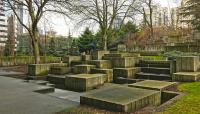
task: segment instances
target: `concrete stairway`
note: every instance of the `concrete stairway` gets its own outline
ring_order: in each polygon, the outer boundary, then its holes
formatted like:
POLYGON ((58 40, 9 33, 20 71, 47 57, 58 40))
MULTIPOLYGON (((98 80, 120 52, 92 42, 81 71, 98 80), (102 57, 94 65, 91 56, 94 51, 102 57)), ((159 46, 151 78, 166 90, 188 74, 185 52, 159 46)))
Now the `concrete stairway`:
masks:
POLYGON ((171 68, 172 66, 170 61, 140 61, 138 65, 137 66, 141 68, 141 72, 137 73, 136 76, 137 79, 143 79, 158 80, 163 80, 170 81, 172 80, 171 71, 172 73, 171 68))

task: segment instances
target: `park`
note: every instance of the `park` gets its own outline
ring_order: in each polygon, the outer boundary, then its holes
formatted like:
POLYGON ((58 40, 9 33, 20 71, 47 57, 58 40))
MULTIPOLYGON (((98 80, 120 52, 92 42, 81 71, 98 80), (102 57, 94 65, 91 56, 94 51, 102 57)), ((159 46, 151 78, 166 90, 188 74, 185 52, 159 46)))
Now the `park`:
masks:
POLYGON ((0 7, 0 97, 0 114, 200 114, 200 19, 199 17, 200 5, 199 0, 105 0, 37 0, 0 0, 0 7))

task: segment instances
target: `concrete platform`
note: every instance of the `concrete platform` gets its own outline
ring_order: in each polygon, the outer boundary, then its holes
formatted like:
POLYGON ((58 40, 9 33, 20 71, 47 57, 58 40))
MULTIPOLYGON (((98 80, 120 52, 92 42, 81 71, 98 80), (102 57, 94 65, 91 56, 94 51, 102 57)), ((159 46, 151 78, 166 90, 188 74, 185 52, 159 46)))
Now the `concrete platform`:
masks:
POLYGON ((37 90, 39 88, 43 87, 43 86, 32 83, 29 83, 25 82, 22 80, 12 78, 4 77, 0 76, 0 114, 52 114, 63 110, 69 108, 75 107, 79 105, 79 103, 68 100, 60 99, 45 94, 41 94, 33 91, 37 90))
POLYGON ((105 81, 106 74, 79 74, 75 75, 69 75, 67 76, 65 81, 66 89, 70 90, 75 91, 81 92, 91 90, 103 85, 105 81))
POLYGON ((152 90, 141 89, 137 88, 125 87, 127 86, 112 85, 114 86, 112 86, 108 88, 89 93, 83 96, 81 96, 80 101, 80 102, 82 105, 86 105, 93 106, 93 107, 105 109, 117 112, 133 112, 138 110, 149 105, 156 105, 154 106, 160 105, 161 101, 161 92, 152 90))
POLYGON ((183 82, 191 82, 200 81, 200 72, 177 72, 179 73, 174 73, 172 77, 173 82, 174 81, 183 82))
POLYGON ((132 84, 127 85, 130 87, 133 87, 145 89, 158 90, 162 91, 174 86, 174 85, 178 84, 176 82, 172 82, 160 81, 150 80, 147 80, 139 82, 132 84))

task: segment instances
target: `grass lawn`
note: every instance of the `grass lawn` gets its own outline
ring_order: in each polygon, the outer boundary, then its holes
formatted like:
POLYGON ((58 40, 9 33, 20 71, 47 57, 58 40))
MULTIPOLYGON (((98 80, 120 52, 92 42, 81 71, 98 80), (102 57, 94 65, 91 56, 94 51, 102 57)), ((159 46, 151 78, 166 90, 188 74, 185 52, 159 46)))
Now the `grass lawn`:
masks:
POLYGON ((142 56, 143 60, 166 60, 167 58, 163 56, 142 56))
POLYGON ((187 96, 184 96, 174 104, 168 108, 162 113, 165 114, 200 114, 200 82, 196 82, 194 83, 188 83, 182 84, 179 86, 179 90, 187 94, 185 95, 187 96))

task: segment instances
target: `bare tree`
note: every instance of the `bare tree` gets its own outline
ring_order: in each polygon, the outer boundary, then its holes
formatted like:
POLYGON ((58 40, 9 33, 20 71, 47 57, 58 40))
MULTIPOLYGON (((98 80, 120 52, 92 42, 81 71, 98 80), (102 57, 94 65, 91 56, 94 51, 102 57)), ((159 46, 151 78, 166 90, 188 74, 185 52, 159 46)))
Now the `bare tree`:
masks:
POLYGON ((74 0, 74 6, 75 10, 74 10, 76 14, 82 17, 80 23, 86 22, 93 23, 97 23, 99 26, 101 32, 102 38, 102 46, 103 50, 107 50, 107 45, 108 35, 113 26, 114 23, 117 18, 119 18, 121 19, 120 25, 121 27, 122 25, 122 23, 128 18, 132 18, 132 16, 134 12, 133 7, 137 6, 136 5, 136 1, 138 0, 74 0))
POLYGON ((14 13, 19 22, 28 32, 30 36, 32 44, 34 56, 35 56, 35 63, 38 64, 40 63, 40 57, 39 44, 39 40, 38 25, 41 19, 45 12, 49 12, 49 11, 58 13, 67 14, 67 13, 63 11, 61 7, 59 7, 62 2, 69 3, 69 0, 33 0, 3 0, 6 4, 9 9, 14 13), (18 6, 22 5, 25 11, 26 10, 28 12, 28 16, 30 19, 30 25, 25 24, 20 18, 20 16, 18 12, 17 13, 18 9, 17 5, 18 6))
POLYGON ((143 19, 144 23, 147 27, 149 27, 150 32, 149 36, 150 34, 149 38, 152 39, 154 38, 153 22, 153 8, 155 5, 153 1, 154 0, 140 0, 139 4, 140 8, 138 9, 134 9, 137 11, 141 14, 143 15, 143 19))

